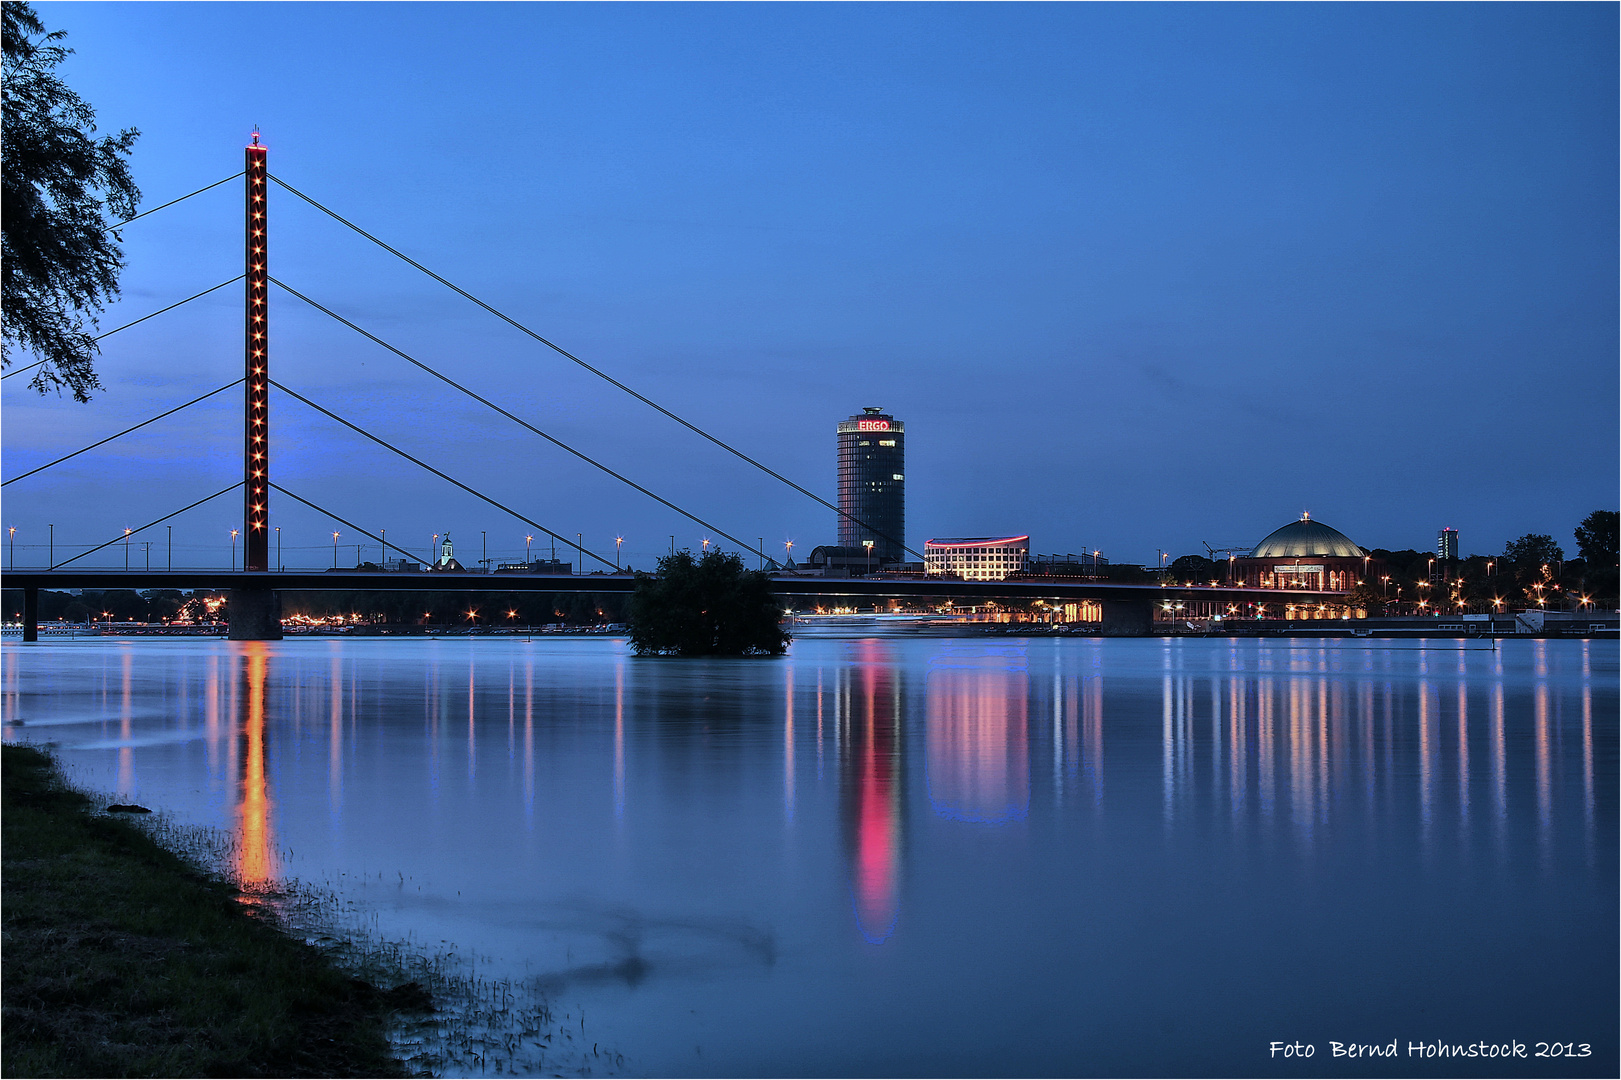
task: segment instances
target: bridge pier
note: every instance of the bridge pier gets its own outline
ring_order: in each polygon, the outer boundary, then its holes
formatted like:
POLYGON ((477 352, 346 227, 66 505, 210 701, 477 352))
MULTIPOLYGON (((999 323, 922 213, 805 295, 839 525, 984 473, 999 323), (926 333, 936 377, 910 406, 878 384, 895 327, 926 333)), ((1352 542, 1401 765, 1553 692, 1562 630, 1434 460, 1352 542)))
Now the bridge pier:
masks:
POLYGON ((232 588, 227 593, 228 639, 242 641, 282 640, 283 635, 281 621, 281 605, 279 591, 267 588, 232 588))
POLYGON ((35 586, 25 586, 23 590, 24 596, 24 606, 22 616, 22 641, 27 642, 37 642, 38 634, 39 588, 35 586))
POLYGON ((1099 601, 1102 611, 1101 634, 1106 637, 1136 637, 1149 636, 1152 626, 1152 606, 1149 600, 1118 600, 1104 599, 1099 601))

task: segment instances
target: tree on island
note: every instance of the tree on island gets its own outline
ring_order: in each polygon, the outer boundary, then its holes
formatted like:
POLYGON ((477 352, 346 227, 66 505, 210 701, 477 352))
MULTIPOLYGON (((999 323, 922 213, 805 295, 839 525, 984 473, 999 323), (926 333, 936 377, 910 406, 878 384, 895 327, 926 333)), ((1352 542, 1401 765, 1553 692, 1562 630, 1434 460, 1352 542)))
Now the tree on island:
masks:
POLYGON ((781 655, 792 637, 781 628, 782 605, 772 592, 772 581, 765 572, 748 570, 739 556, 715 550, 695 559, 690 551, 685 550, 658 560, 657 576, 638 572, 635 592, 630 601, 628 614, 632 647, 638 655, 711 656, 781 655))
POLYGON ((92 363, 98 351, 93 314, 119 294, 118 275, 124 262, 114 225, 133 216, 140 196, 125 161, 139 132, 132 128, 97 140, 94 109, 61 81, 54 68, 73 51, 58 44, 65 32, 47 32, 29 3, 9 0, 3 4, 3 108, 0 112, 0 169, 3 175, 0 232, 3 236, 3 351, 0 365, 11 366, 13 348, 27 350, 39 358, 30 386, 40 392, 68 388, 78 402, 89 401, 89 390, 101 388, 92 363), (104 219, 104 207, 115 220, 104 219))

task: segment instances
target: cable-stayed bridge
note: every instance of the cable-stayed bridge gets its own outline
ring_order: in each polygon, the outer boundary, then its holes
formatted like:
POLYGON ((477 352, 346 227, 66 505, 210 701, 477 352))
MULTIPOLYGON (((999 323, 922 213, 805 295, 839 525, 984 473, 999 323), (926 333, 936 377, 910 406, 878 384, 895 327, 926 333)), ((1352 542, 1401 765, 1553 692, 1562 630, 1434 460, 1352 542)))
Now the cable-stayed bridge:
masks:
MULTIPOLYGON (((278 594, 282 590, 630 592, 635 579, 619 570, 618 562, 479 489, 472 480, 413 455, 324 404, 272 378, 270 302, 271 286, 391 353, 484 408, 590 466, 616 482, 686 518, 776 570, 777 563, 760 548, 656 492, 400 348, 270 273, 269 187, 273 184, 542 346, 802 496, 923 560, 922 554, 889 537, 761 461, 618 380, 392 246, 268 170, 268 152, 255 131, 242 171, 128 219, 143 218, 235 180, 244 179, 244 272, 99 336, 104 339, 239 282, 245 283, 243 376, 57 459, 0 482, 0 488, 23 481, 239 387, 243 394, 243 479, 200 497, 91 547, 35 570, 7 572, 6 585, 24 591, 24 639, 37 638, 38 591, 42 588, 166 588, 231 590, 231 636, 242 640, 281 637, 278 594), (414 562, 416 555, 355 523, 339 509, 325 506, 272 480, 271 391, 398 456, 443 482, 492 506, 568 549, 583 567, 587 560, 606 572, 597 574, 471 573, 285 572, 273 558, 271 504, 283 498, 323 515, 357 535, 414 562), (188 511, 239 492, 242 499, 242 570, 107 570, 86 568, 84 558, 156 528, 188 511)), ((830 579, 779 574, 778 586, 783 595, 865 597, 1091 600, 1103 605, 1105 628, 1124 633, 1147 632, 1149 603, 1212 598, 1233 604, 1317 603, 1339 594, 1269 590, 1178 588, 1078 581, 967 582, 943 579, 830 579)), ((7 379, 39 366, 43 361, 5 372, 7 379)))

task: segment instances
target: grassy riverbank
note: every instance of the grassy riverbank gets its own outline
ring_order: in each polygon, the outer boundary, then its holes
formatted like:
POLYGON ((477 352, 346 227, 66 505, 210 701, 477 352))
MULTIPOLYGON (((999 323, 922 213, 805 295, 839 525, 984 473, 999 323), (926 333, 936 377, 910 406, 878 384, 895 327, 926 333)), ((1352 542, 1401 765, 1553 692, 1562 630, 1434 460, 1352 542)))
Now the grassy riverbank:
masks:
POLYGON ((6 1076, 405 1076, 384 1039, 391 997, 338 971, 315 949, 288 937, 247 910, 232 889, 165 850, 132 823, 99 812, 89 798, 63 785, 44 752, 25 746, 1 746, 3 809, 3 1025, 0 1029, 0 1073, 6 1076))

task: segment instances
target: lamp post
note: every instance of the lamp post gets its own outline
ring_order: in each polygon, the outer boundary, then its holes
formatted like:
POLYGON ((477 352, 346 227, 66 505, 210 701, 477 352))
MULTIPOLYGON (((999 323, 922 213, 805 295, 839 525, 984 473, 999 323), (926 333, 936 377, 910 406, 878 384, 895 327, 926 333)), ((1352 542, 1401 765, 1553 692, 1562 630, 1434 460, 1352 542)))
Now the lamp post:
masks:
POLYGON ((232 548, 231 565, 231 569, 234 573, 236 566, 235 562, 236 540, 240 530, 233 528, 230 532, 232 548))
POLYGON ((875 542, 871 539, 861 541, 866 549, 867 559, 867 573, 870 577, 872 566, 872 555, 875 542))
POLYGON ((525 549, 526 555, 525 559, 526 567, 531 566, 530 549, 533 538, 531 533, 525 536, 525 549))
MULTIPOLYGON (((166 526, 167 532, 167 554, 168 570, 172 572, 172 525, 166 526)), ((278 558, 279 556, 279 546, 278 548, 278 558)))
POLYGON ((333 546, 333 569, 337 570, 337 556, 338 540, 341 534, 337 531, 332 532, 333 546))
POLYGON ((577 573, 583 574, 583 534, 577 531, 577 573))
POLYGON ((487 531, 481 529, 481 564, 485 572, 489 573, 489 560, 487 554, 487 531))
POLYGON ((620 569, 620 553, 623 540, 622 536, 615 536, 616 566, 616 571, 620 569))
POLYGON ((785 540, 785 563, 791 563, 791 550, 795 543, 791 540, 785 540))
POLYGON ((49 531, 48 552, 48 568, 54 567, 54 524, 48 524, 49 531))
POLYGON ((16 527, 14 526, 8 528, 8 533, 10 545, 10 566, 11 570, 15 571, 15 539, 16 527))
POLYGON ((764 571, 764 557, 763 550, 764 546, 763 537, 759 537, 758 541, 760 557, 760 569, 764 571))

